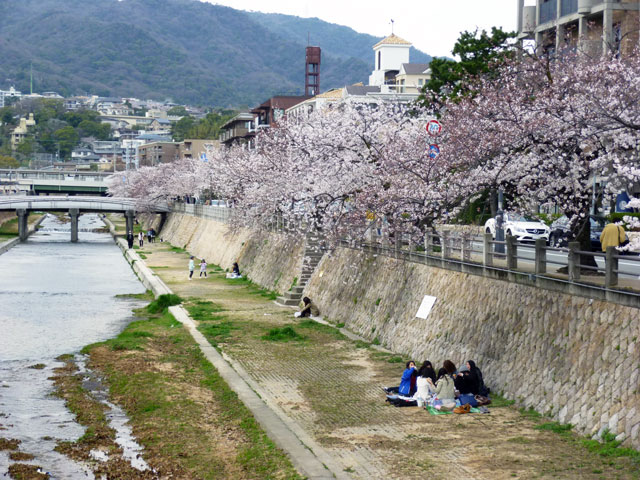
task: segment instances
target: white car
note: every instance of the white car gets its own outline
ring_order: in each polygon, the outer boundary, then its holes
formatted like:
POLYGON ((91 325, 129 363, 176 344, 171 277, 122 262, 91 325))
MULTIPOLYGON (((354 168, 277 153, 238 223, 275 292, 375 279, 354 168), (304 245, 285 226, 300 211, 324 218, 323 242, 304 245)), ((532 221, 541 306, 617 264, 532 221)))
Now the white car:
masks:
MULTIPOLYGON (((509 235, 516 237, 518 242, 533 242, 540 238, 544 238, 548 244, 549 240, 550 228, 542 222, 529 218, 520 214, 509 212, 503 213, 503 229, 505 233, 505 238, 509 235)), ((485 224, 485 233, 491 233, 494 239, 496 235, 496 223, 495 218, 490 218, 485 224)))

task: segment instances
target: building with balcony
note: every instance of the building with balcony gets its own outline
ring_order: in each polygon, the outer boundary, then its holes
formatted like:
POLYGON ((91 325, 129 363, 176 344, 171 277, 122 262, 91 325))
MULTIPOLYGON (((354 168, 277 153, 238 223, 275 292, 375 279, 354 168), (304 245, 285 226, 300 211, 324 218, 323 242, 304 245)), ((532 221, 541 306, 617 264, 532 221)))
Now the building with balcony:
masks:
POLYGON ((572 48, 591 55, 599 55, 606 52, 622 55, 627 54, 638 45, 639 17, 639 1, 632 0, 536 0, 534 4, 526 4, 524 0, 516 0, 518 7, 518 40, 533 39, 539 52, 553 52, 567 48, 572 48))
POLYGON ((249 112, 245 112, 237 115, 228 121, 221 127, 221 131, 219 139, 220 143, 228 147, 229 147, 235 144, 251 144, 256 133, 256 129, 254 123, 255 115, 249 112))
POLYGON ((395 81, 398 93, 415 93, 419 94, 424 85, 431 79, 431 71, 429 68, 429 64, 411 63, 403 63, 398 74, 395 77, 395 81))
POLYGON ((255 124, 256 128, 272 126, 281 118, 285 115, 286 110, 302 102, 311 98, 311 96, 274 96, 269 99, 257 107, 256 107, 249 112, 255 115, 255 124))
POLYGON ((200 159, 204 161, 208 160, 206 156, 207 148, 219 148, 220 144, 219 140, 203 139, 186 139, 182 142, 178 143, 178 154, 179 158, 194 159, 200 159))

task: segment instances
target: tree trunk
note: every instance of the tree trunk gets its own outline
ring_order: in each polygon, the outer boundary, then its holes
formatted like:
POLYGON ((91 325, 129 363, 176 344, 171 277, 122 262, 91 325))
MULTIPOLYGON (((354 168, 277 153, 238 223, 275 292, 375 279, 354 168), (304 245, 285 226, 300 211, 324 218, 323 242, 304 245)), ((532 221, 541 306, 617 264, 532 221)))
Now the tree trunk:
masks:
MULTIPOLYGON (((590 221, 590 217, 587 215, 585 219, 581 220, 576 226, 576 230, 575 241, 579 243, 581 251, 592 251, 591 242, 590 221)), ((580 265, 595 267, 598 266, 593 255, 580 255, 580 265)), ((581 269, 581 274, 588 275, 594 275, 595 271, 588 269, 581 269)))
POLYGON ((492 188, 491 190, 490 188, 490 196, 489 194, 490 206, 491 216, 493 219, 497 215, 498 205, 498 195, 496 189, 492 188))

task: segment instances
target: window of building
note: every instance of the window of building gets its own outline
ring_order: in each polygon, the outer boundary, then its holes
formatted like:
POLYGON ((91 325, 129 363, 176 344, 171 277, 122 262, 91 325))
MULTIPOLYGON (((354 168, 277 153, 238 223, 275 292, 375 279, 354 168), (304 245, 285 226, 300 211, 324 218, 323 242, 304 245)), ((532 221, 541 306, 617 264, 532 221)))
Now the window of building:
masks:
POLYGON ((421 86, 423 85, 424 81, 424 79, 420 78, 418 80, 418 85, 421 86))

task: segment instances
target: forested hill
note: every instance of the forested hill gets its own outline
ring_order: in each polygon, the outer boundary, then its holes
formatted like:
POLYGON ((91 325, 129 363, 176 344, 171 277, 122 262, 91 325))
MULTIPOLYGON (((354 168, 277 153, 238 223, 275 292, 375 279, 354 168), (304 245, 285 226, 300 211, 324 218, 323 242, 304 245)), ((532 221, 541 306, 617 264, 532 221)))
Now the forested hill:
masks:
MULTIPOLYGON (((0 89, 6 89, 11 85, 24 92, 29 91, 29 70, 32 62, 35 92, 56 91, 66 96, 90 93, 105 96, 128 96, 223 107, 237 107, 256 104, 276 94, 301 94, 304 86, 304 53, 308 31, 313 44, 323 47, 321 86, 323 90, 367 80, 373 66, 372 46, 379 38, 357 33, 351 29, 318 20, 283 15, 250 13, 191 0, 1 0, 0 8, 0 89)), ((411 61, 424 63, 430 57, 414 50, 411 61)))

